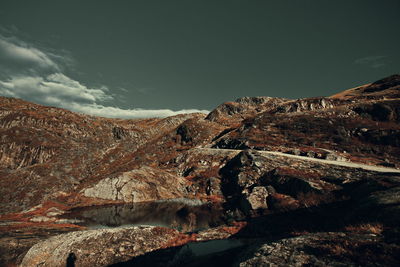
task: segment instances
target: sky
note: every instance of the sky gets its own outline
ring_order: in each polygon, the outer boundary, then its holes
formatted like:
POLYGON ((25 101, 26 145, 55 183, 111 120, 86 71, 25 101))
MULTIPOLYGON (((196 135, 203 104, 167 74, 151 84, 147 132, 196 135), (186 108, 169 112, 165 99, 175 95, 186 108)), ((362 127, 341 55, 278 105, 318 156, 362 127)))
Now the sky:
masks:
POLYGON ((190 112, 208 112, 223 102, 232 101, 243 96, 262 96, 283 97, 292 99, 316 96, 328 96, 340 91, 377 80, 400 72, 400 0, 269 0, 167 0, 42 0, 38 1, 0 0, 0 95, 20 98, 40 104, 61 107, 75 111, 99 116, 128 118, 147 117, 161 117, 190 112))

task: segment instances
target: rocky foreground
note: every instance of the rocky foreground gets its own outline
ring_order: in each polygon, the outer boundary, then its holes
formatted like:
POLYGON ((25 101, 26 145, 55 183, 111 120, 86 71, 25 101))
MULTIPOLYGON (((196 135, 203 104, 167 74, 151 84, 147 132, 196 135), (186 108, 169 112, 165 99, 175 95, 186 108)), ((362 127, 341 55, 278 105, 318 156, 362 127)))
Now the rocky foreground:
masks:
POLYGON ((75 113, 62 109, 42 106, 12 98, 0 98, 0 255, 0 263, 5 266, 107 266, 273 266, 400 266, 400 75, 394 75, 373 83, 344 91, 333 96, 293 100, 267 97, 247 97, 222 104, 208 114, 188 114, 165 118, 125 120, 94 117, 75 113), (179 230, 157 226, 131 226, 103 229, 90 229, 65 215, 80 207, 156 201, 165 199, 185 199, 191 203, 204 203, 211 207, 221 206, 222 211, 219 223, 200 230, 191 227, 199 220, 189 208, 182 209, 179 214, 187 223, 187 227, 179 230), (201 244, 222 248, 199 253, 201 244))

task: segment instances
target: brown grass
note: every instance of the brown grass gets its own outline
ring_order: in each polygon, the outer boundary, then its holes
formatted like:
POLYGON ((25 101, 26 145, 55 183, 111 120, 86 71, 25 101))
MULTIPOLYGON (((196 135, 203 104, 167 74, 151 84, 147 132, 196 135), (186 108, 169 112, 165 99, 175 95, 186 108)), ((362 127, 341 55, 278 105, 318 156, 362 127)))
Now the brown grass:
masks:
POLYGON ((197 195, 196 197, 204 201, 207 201, 213 203, 220 203, 224 201, 224 197, 220 195, 197 195))
POLYGON ((309 234, 309 232, 304 230, 294 230, 290 232, 290 235, 293 236, 301 236, 309 234))
POLYGON ((333 257, 342 261, 345 260, 349 260, 353 262, 358 266, 369 266, 373 263, 379 262, 381 266, 398 266, 399 259, 398 256, 400 252, 400 247, 396 245, 382 243, 375 240, 326 240, 316 247, 312 247, 313 254, 320 255, 324 257, 333 257))
POLYGON ((382 233, 384 229, 384 226, 380 223, 365 223, 367 224, 363 224, 346 226, 344 229, 349 232, 366 233, 371 233, 376 234, 378 235, 382 233))
POLYGON ((332 202, 336 199, 334 197, 329 194, 322 194, 313 192, 310 192, 306 193, 299 193, 296 198, 300 203, 301 205, 305 207, 318 206, 322 204, 326 204, 327 203, 332 202))
POLYGON ((306 177, 310 179, 317 179, 321 178, 321 174, 318 173, 318 172, 311 170, 302 170, 293 168, 283 167, 278 167, 277 170, 278 174, 283 176, 284 175, 299 177, 306 177))
POLYGON ((162 246, 162 248, 166 248, 178 246, 181 246, 190 242, 192 242, 197 240, 197 234, 184 234, 180 233, 178 236, 171 239, 162 246))
POLYGON ((243 228, 247 225, 247 222, 235 222, 237 221, 233 222, 233 226, 226 226, 222 227, 222 230, 232 235, 237 233, 243 228))

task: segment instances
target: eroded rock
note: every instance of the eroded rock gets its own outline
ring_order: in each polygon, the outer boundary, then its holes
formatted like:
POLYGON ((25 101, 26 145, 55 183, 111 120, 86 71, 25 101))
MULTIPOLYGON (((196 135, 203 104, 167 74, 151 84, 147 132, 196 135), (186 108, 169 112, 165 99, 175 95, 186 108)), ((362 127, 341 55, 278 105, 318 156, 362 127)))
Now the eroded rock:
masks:
POLYGON ((174 176, 166 172, 148 167, 141 167, 143 168, 122 173, 120 176, 112 178, 106 178, 100 181, 92 187, 82 190, 84 196, 88 197, 112 200, 121 200, 125 202, 139 202, 182 197, 185 193, 185 182, 182 178, 174 176))
POLYGON ((397 253, 399 253, 399 248, 393 244, 385 244, 378 236, 367 234, 359 234, 339 233, 318 233, 310 234, 298 237, 283 239, 276 242, 264 243, 254 245, 241 255, 241 259, 233 266, 322 266, 368 266, 372 263, 377 266, 394 266, 398 264, 397 253))
POLYGON ((267 202, 268 192, 266 188, 262 186, 257 186, 251 189, 253 190, 243 199, 243 205, 242 205, 244 209, 248 208, 252 210, 263 209, 267 209, 268 207, 267 202))
POLYGON ((115 263, 128 260, 133 257, 158 249, 162 248, 174 239, 180 236, 179 232, 168 228, 154 227, 136 227, 92 230, 73 232, 52 237, 35 245, 30 249, 22 260, 21 267, 31 267, 35 266, 52 267, 62 267, 66 266, 67 260, 71 261, 71 257, 75 258, 74 262, 76 266, 106 266, 115 263))

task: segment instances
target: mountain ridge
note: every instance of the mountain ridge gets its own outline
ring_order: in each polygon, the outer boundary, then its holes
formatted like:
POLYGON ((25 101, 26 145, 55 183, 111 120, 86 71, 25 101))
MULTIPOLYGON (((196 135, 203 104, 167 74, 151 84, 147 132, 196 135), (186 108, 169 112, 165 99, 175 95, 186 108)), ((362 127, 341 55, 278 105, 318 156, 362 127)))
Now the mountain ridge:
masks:
MULTIPOLYGON (((227 215, 239 220, 249 217, 271 218, 266 215, 300 211, 307 208, 334 205, 353 198, 350 206, 365 218, 363 205, 377 208, 385 227, 393 227, 397 219, 387 217, 393 207, 400 206, 400 199, 388 200, 392 204, 385 206, 389 190, 398 190, 400 183, 396 173, 400 166, 400 75, 393 75, 370 84, 343 91, 330 97, 317 97, 292 100, 268 97, 245 97, 221 104, 208 114, 194 113, 162 118, 132 119, 112 119, 79 114, 63 109, 43 106, 18 99, 0 97, 0 210, 1 232, 36 231, 69 231, 78 228, 74 223, 65 223, 51 211, 66 213, 78 207, 187 198, 223 206, 227 215), (357 203, 357 198, 364 199, 362 205, 357 203)), ((3 250, 14 241, 7 236, 3 250)), ((7 252, 14 260, 23 254, 7 252)), ((22 250, 26 251, 36 239, 28 242, 22 250)), ((238 232, 244 225, 238 224, 234 231, 238 232)), ((354 217, 349 215, 349 222, 354 222, 354 217)), ((196 238, 186 236, 187 242, 196 238)), ((245 219, 251 226, 253 221, 245 219)))

